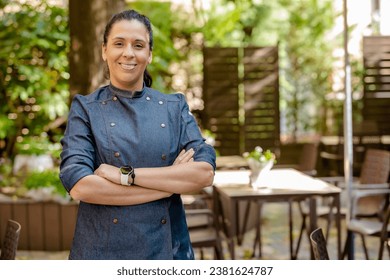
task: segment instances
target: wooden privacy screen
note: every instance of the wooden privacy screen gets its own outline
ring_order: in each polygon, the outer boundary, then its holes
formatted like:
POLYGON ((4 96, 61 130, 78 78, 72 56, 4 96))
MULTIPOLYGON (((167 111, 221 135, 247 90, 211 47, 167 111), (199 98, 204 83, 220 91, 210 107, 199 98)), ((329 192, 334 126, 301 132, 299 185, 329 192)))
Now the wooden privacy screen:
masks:
POLYGON ((363 37, 363 49, 364 71, 364 86, 363 109, 363 119, 366 121, 375 121, 379 130, 382 135, 390 135, 390 84, 390 36, 370 36, 368 37, 363 37))
POLYGON ((203 90, 204 108, 203 123, 205 127, 216 134, 215 147, 221 155, 238 155, 240 152, 240 143, 239 104, 238 88, 240 81, 238 74, 238 48, 205 48, 203 52, 204 61, 203 66, 203 90))
POLYGON ((202 122, 204 127, 216 134, 215 148, 222 155, 238 155, 253 149, 257 145, 267 148, 273 149, 279 146, 280 125, 279 106, 278 47, 250 47, 241 49, 237 48, 217 48, 204 48, 204 74, 203 95, 205 106, 202 122))
POLYGON ((244 75, 243 79, 244 83, 245 103, 244 102, 245 120, 244 130, 245 150, 247 151, 252 150, 255 146, 259 145, 265 148, 269 148, 273 149, 279 146, 280 126, 279 101, 278 47, 272 47, 254 48, 244 48, 244 75))

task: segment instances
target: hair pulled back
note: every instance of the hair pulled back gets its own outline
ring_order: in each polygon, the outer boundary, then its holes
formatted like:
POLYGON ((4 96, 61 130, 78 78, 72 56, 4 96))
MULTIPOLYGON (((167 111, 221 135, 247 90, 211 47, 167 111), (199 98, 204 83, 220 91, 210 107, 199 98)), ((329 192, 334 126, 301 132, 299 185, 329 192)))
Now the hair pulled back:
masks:
MULTIPOLYGON (((114 14, 108 22, 105 28, 103 38, 103 43, 106 47, 108 38, 114 24, 120 21, 127 20, 127 21, 136 20, 143 24, 146 28, 149 34, 149 43, 150 51, 154 50, 153 49, 153 33, 151 23, 148 17, 145 16, 141 14, 134 10, 126 10, 119 13, 115 14, 114 14)), ((147 70, 148 69, 145 69, 144 74, 144 80, 145 84, 147 87, 151 87, 153 81, 151 76, 147 70)))

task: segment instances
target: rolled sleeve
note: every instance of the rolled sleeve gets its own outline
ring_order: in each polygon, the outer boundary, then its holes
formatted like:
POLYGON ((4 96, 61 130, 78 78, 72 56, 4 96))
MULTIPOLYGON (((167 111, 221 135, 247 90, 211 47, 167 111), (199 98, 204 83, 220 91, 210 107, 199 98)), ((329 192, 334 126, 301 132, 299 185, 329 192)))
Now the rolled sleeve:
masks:
POLYGON ((94 170, 95 154, 95 147, 92 134, 87 110, 85 104, 83 104, 82 96, 76 95, 72 103, 64 136, 61 140, 62 147, 60 169, 60 179, 65 189, 69 192, 78 181, 85 176, 93 174, 94 170))
POLYGON ((181 108, 182 134, 181 142, 182 146, 187 150, 193 148, 195 152, 194 157, 194 161, 202 162, 208 162, 212 166, 215 171, 216 167, 216 154, 214 149, 211 145, 207 144, 202 136, 198 125, 194 117, 190 111, 187 103, 185 99, 184 95, 182 95, 181 100, 181 108))

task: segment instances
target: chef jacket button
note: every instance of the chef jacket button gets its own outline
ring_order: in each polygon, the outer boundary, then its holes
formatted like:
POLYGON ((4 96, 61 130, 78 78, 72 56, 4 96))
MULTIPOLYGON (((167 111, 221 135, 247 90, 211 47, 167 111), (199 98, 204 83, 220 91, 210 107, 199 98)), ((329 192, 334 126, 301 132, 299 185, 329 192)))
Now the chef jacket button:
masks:
POLYGON ((167 220, 166 219, 162 219, 161 222, 161 224, 166 224, 167 222, 167 220))
POLYGON ((162 160, 166 160, 166 155, 164 154, 162 154, 161 158, 162 160))
POLYGON ((114 224, 117 224, 118 223, 118 219, 116 218, 114 218, 113 221, 114 224))
POLYGON ((120 155, 120 153, 119 152, 115 152, 114 155, 115 157, 119 157, 120 155))
POLYGON ((117 97, 115 96, 111 99, 114 101, 118 100, 117 99, 117 97))
POLYGON ((116 125, 113 121, 111 124, 110 122, 110 126, 113 127, 116 125))
POLYGON ((161 125, 162 128, 165 128, 166 126, 163 122, 161 125))
POLYGON ((102 104, 105 105, 108 103, 105 101, 103 101, 102 104))
POLYGON ((151 99, 148 95, 146 98, 147 101, 150 101, 151 99))
POLYGON ((162 101, 157 102, 161 105, 165 102, 162 101))

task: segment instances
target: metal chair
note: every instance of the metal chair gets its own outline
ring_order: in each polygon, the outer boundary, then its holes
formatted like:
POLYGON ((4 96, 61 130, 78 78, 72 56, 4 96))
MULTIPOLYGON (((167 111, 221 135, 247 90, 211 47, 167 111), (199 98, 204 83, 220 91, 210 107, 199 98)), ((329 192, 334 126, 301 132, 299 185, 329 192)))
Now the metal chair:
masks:
POLYGON ((377 205, 377 219, 373 219, 361 218, 356 211, 358 210, 357 206, 361 205, 360 201, 369 198, 383 198, 383 196, 388 197, 390 193, 390 189, 378 189, 374 190, 355 190, 351 206, 352 213, 351 218, 347 223, 347 229, 348 233, 343 254, 344 259, 348 251, 349 238, 351 238, 351 233, 359 234, 362 240, 362 244, 366 259, 368 260, 369 256, 365 241, 365 236, 376 237, 380 239, 380 244, 378 254, 378 260, 382 259, 384 248, 386 245, 390 258, 390 246, 389 248, 390 228, 389 220, 390 218, 390 206, 387 200, 383 200, 382 203, 377 205))
MULTIPOLYGON (((385 189, 389 188, 388 180, 390 172, 390 152, 388 151, 375 149, 368 149, 366 152, 359 178, 355 178, 352 187, 354 189, 385 189)), ((378 195, 369 197, 361 198, 355 208, 355 213, 356 217, 374 218, 381 214, 378 211, 378 204, 383 206, 383 202, 387 199, 385 195, 378 195)), ((325 237, 327 241, 330 230, 333 220, 335 208, 334 201, 319 201, 318 205, 317 214, 318 218, 325 218, 327 222, 325 237)), ((347 191, 345 188, 344 177, 337 176, 333 177, 321 177, 320 179, 324 180, 339 187, 343 190, 341 194, 341 215, 345 217, 347 201, 346 200, 347 191)), ((306 221, 309 214, 308 208, 304 203, 300 203, 299 208, 302 218, 302 222, 295 252, 295 257, 297 256, 302 238, 305 230, 306 230, 306 221)))
POLYGON ((212 208, 210 196, 204 192, 194 194, 187 194, 182 196, 186 214, 186 219, 192 245, 194 249, 196 248, 200 250, 200 259, 205 259, 204 248, 210 247, 214 249, 214 259, 224 259, 222 251, 222 245, 220 236, 216 226, 216 223, 214 215, 210 208, 212 208))
POLYGON ((310 237, 310 241, 312 246, 312 249, 314 254, 315 260, 329 260, 329 258, 326 241, 321 228, 318 228, 312 232, 309 237, 310 237))
POLYGON ((214 259, 220 260, 224 260, 222 249, 222 245, 220 236, 215 226, 214 217, 213 213, 208 209, 187 209, 186 212, 188 229, 189 229, 190 238, 193 248, 199 248, 200 252, 200 259, 205 259, 204 248, 209 247, 214 248, 214 259))
POLYGON ((2 244, 0 258, 2 260, 14 260, 15 258, 19 240, 19 237, 21 229, 21 225, 17 222, 13 220, 8 220, 7 223, 5 234, 2 244))

